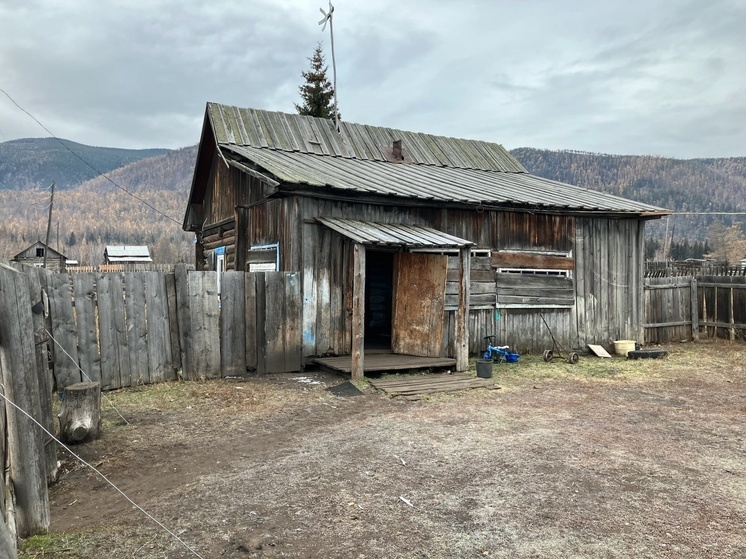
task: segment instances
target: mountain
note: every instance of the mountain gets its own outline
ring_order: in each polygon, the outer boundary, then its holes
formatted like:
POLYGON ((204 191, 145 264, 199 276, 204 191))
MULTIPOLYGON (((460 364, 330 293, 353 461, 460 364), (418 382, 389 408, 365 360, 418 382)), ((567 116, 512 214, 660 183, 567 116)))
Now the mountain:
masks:
MULTIPOLYGON (((87 265, 102 264, 105 245, 149 245, 154 261, 160 263, 193 262, 193 234, 182 231, 181 227, 196 157, 197 146, 174 150, 151 150, 164 154, 139 160, 108 172, 109 179, 99 176, 55 193, 50 245, 67 256, 87 265)), ((0 258, 10 258, 34 242, 45 238, 49 205, 49 192, 35 188, 27 188, 22 190, 0 190, 0 206, 5 210, 4 219, 0 221, 0 258)))
POLYGON ((89 146, 63 139, 47 138, 16 139, 0 143, 0 190, 10 189, 19 190, 37 187, 46 187, 54 180, 60 189, 69 188, 99 175, 98 171, 106 173, 136 161, 167 153, 168 149, 146 149, 136 150, 89 146))
MULTIPOLYGON (((683 160, 651 156, 612 155, 570 151, 554 151, 529 148, 519 148, 510 151, 530 173, 547 178, 618 195, 678 212, 746 212, 746 157, 683 160)), ((671 218, 651 222, 646 229, 649 236, 664 238, 667 220, 669 227, 669 238, 703 241, 707 239, 709 227, 716 221, 720 221, 727 227, 738 221, 745 221, 744 217, 715 215, 676 215, 671 218)))
MULTIPOLYGON (((193 235, 182 231, 181 226, 196 158, 197 146, 173 150, 123 150, 93 147, 67 142, 68 146, 94 166, 105 171, 114 184, 93 172, 54 139, 13 140, 0 144, 0 206, 5 210, 0 225, 0 258, 9 258, 46 235, 49 193, 44 189, 54 177, 62 188, 56 191, 52 224, 51 246, 84 264, 100 264, 105 244, 148 244, 156 262, 168 263, 193 261, 193 235)), ((680 212, 746 212, 746 158, 697 159, 681 160, 647 156, 625 156, 520 148, 511 151, 529 172, 552 179, 619 195, 680 212)), ((728 227, 734 222, 746 220, 739 216, 679 215, 651 221, 645 226, 651 253, 667 237, 674 248, 679 244, 681 258, 709 251, 704 242, 717 221, 728 227)), ((674 249, 667 254, 677 257, 674 249)))

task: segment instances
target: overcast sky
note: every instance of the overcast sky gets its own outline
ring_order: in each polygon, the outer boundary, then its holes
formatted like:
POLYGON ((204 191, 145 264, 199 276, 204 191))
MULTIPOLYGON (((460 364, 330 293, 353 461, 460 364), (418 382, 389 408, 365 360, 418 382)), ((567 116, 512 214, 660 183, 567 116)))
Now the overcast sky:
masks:
MULTIPOLYGON (((511 149, 524 146, 624 154, 647 154, 680 157, 746 156, 746 0, 336 0, 334 25, 340 111, 347 121, 498 142, 511 149)), ((319 7, 329 7, 320 0, 225 0, 218 2, 183 0, 116 1, 106 0, 0 0, 0 86, 56 135, 86 144, 131 148, 162 147, 175 148, 198 143, 206 101, 294 113, 301 77, 317 41, 322 40, 331 76, 329 29, 321 32, 319 7)), ((0 141, 49 135, 0 93, 0 141)))

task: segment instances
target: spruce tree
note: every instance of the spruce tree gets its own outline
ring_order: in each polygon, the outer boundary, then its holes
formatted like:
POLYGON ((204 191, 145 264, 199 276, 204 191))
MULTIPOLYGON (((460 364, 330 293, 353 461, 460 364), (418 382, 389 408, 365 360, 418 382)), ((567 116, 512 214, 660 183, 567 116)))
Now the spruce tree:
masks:
POLYGON ((295 104, 295 108, 300 115, 311 116, 330 119, 334 119, 334 89, 327 76, 328 67, 326 65, 320 42, 316 46, 312 57, 308 59, 311 63, 309 71, 303 71, 302 75, 306 83, 300 86, 299 90, 302 100, 302 104, 295 104))

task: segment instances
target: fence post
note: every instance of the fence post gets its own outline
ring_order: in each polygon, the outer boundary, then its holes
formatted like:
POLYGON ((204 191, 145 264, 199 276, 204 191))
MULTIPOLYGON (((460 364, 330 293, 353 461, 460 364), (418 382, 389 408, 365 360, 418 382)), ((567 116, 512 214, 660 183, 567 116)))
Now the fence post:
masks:
POLYGON ((690 283, 691 295, 691 310, 692 332, 692 337, 693 341, 699 341, 699 323, 698 294, 697 279, 693 276, 690 283))
MULTIPOLYGON (((0 266, 0 330, 0 374, 5 396, 37 421, 42 422, 39 377, 37 366, 31 305, 28 286, 24 275, 8 267, 0 266)), ((24 538, 47 531, 50 523, 50 511, 47 484, 44 438, 41 431, 33 421, 10 405, 6 405, 8 452, 10 463, 9 474, 14 486, 16 498, 16 524, 18 537, 24 538)))

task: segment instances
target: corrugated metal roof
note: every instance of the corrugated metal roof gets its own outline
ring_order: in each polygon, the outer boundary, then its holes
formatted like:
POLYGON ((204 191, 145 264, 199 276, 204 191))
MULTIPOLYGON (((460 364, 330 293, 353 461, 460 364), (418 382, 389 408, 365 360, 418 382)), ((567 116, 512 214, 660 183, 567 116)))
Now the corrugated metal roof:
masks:
POLYGON ((508 172, 526 172, 519 162, 504 148, 498 144, 483 141, 459 139, 353 123, 342 121, 338 132, 331 120, 291 114, 208 103, 207 109, 218 144, 268 148, 285 151, 375 161, 388 161, 385 150, 391 148, 394 140, 401 140, 408 161, 417 164, 508 172))
POLYGON ((105 248, 105 252, 110 258, 115 257, 121 258, 122 257, 150 257, 148 246, 119 246, 107 245, 105 248))
POLYGON ((228 150, 247 159, 281 182, 316 187, 328 187, 352 191, 405 198, 497 206, 502 205, 528 206, 538 209, 561 209, 581 211, 645 214, 666 214, 667 210, 597 191, 583 188, 523 173, 510 173, 478 170, 354 160, 339 157, 313 156, 307 154, 241 146, 223 146, 228 150))
POLYGON ((318 218, 317 221, 358 243, 369 245, 384 246, 404 246, 414 248, 445 248, 469 246, 475 244, 470 241, 450 235, 429 227, 413 225, 397 224, 388 224, 338 218, 318 218))

